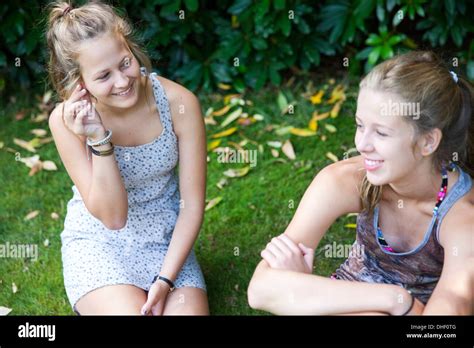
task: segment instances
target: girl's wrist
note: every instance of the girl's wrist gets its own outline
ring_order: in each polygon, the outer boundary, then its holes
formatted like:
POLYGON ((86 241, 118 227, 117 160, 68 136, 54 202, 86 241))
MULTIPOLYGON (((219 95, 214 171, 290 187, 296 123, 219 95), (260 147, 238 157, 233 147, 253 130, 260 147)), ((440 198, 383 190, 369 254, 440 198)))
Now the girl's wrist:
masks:
POLYGON ((409 291, 399 286, 397 286, 392 296, 393 302, 390 312, 391 315, 395 315, 399 316, 408 314, 412 310, 415 300, 415 299, 409 291))

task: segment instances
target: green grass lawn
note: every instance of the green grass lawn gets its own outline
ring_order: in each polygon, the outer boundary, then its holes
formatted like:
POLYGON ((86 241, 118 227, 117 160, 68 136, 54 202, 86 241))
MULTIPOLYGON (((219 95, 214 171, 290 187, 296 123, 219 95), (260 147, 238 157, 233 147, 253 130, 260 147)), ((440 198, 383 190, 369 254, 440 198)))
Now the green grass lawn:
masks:
MULTIPOLYGON (((301 137, 288 133, 279 136, 269 125, 306 127, 314 110, 327 110, 328 105, 312 105, 309 100, 301 95, 306 90, 306 82, 244 94, 242 98, 253 103, 242 107, 250 115, 259 114, 264 116, 262 120, 247 126, 237 125, 235 121, 227 127, 208 125, 208 136, 236 125, 239 131, 222 139, 221 147, 237 143, 246 138, 250 140, 243 148, 258 150, 260 144, 264 153, 258 152, 257 163, 244 177, 227 178, 227 183, 221 190, 216 184, 224 177, 223 172, 231 168, 243 168, 246 164, 219 163, 217 153, 209 152, 207 198, 222 197, 222 201, 207 212, 195 249, 207 282, 211 315, 243 315, 262 314, 247 305, 246 290, 255 267, 260 260, 260 252, 271 238, 283 232, 291 219, 305 190, 318 171, 332 162, 325 154, 331 151, 341 160, 344 152, 353 147, 355 100, 357 90, 354 84, 350 84, 346 90, 347 99, 344 103, 338 117, 319 121, 316 136, 301 137), (297 157, 292 162, 281 151, 278 159, 272 156, 267 141, 284 141, 290 138, 297 157), (296 102, 293 114, 281 114, 277 100, 281 90, 285 94, 289 103, 296 102), (331 134, 325 124, 336 126, 337 131, 331 134)), ((37 149, 42 160, 53 160, 58 167, 58 171, 41 171, 32 176, 28 176, 29 169, 21 162, 15 160, 15 155, 6 149, 12 148, 26 158, 33 154, 15 145, 12 138, 29 140, 35 137, 29 131, 34 128, 48 129, 47 122, 33 124, 28 116, 17 122, 14 117, 17 111, 31 106, 16 103, 5 108, 0 131, 0 140, 4 145, 0 152, 1 182, 0 207, 0 243, 21 244, 38 244, 39 256, 37 261, 15 258, 0 258, 0 305, 12 309, 11 315, 73 315, 63 287, 60 238, 68 200, 72 197, 71 182, 60 160, 53 142, 37 149), (25 221, 25 215, 39 209, 38 217, 25 221), (53 211, 59 215, 58 219, 50 218, 53 211), (17 292, 12 292, 12 282, 17 286, 17 292)), ((343 225, 355 222, 355 217, 341 217, 333 225, 320 244, 315 257, 315 274, 330 275, 345 258, 325 258, 323 246, 335 242, 345 244, 353 243, 356 231, 343 225)), ((222 98, 225 92, 200 98, 204 112, 211 106, 216 110, 223 106, 222 98)), ((314 83, 313 93, 326 86, 327 90, 323 98, 327 100, 335 84, 328 84, 328 78, 314 83)), ((213 118, 220 124, 225 119, 225 115, 213 118)))

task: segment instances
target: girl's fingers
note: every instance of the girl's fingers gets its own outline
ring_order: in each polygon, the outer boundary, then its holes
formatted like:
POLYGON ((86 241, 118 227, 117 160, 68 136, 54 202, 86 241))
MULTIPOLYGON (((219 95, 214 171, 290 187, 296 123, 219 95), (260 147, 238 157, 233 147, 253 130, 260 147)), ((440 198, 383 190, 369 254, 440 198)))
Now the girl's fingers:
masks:
POLYGON ((261 252, 261 256, 272 268, 275 266, 276 258, 271 252, 266 249, 261 252))
POLYGON ((158 301, 158 303, 154 305, 153 305, 151 310, 153 315, 156 316, 161 316, 163 314, 164 306, 164 301, 158 301))
POLYGON ((301 252, 301 251, 298 247, 287 235, 283 234, 278 237, 279 241, 280 240, 294 253, 301 252))
POLYGON ((270 251, 275 257, 280 258, 284 258, 285 256, 284 252, 282 251, 272 242, 267 245, 266 250, 270 251))
POLYGON ((314 253, 314 249, 307 247, 305 245, 301 243, 298 244, 298 245, 302 252, 306 255, 306 254, 310 254, 314 253))
POLYGON ((157 302, 158 298, 158 293, 155 286, 154 288, 152 284, 152 287, 149 292, 148 295, 146 303, 143 306, 141 310, 141 312, 143 315, 147 315, 151 313, 152 306, 157 302))
POLYGON ((273 238, 271 244, 272 244, 281 251, 282 254, 288 256, 292 254, 292 250, 287 246, 285 242, 284 242, 278 238, 273 238))
POLYGON ((84 88, 83 88, 79 83, 73 91, 69 99, 69 103, 73 103, 79 100, 80 98, 84 97, 87 93, 86 89, 84 88))

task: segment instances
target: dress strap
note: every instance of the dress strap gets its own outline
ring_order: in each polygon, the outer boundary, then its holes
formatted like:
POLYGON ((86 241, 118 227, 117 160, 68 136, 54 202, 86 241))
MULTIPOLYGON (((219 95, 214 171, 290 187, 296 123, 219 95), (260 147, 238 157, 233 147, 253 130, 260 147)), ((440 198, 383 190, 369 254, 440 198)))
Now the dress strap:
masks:
POLYGON ((438 214, 438 221, 436 229, 436 238, 439 243, 439 233, 441 222, 444 217, 448 212, 453 205, 461 198, 471 190, 472 186, 472 180, 468 173, 464 171, 458 166, 454 167, 459 173, 459 177, 456 183, 448 193, 446 197, 442 203, 439 207, 438 214))
POLYGON ((169 102, 164 89, 157 76, 156 72, 148 73, 146 67, 140 67, 140 70, 143 76, 148 76, 152 83, 152 87, 154 96, 156 101, 160 116, 160 120, 162 123, 164 128, 173 131, 171 114, 169 102))

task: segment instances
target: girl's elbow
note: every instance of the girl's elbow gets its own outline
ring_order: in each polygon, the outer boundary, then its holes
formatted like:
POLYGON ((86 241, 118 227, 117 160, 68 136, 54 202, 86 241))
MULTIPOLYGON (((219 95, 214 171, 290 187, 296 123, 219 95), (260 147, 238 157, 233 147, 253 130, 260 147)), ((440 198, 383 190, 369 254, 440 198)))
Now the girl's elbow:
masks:
POLYGON ((249 306, 253 309, 262 310, 266 310, 268 307, 269 295, 268 297, 269 292, 266 286, 267 282, 263 279, 260 274, 259 276, 254 275, 250 282, 249 286, 247 290, 247 298, 249 306))

